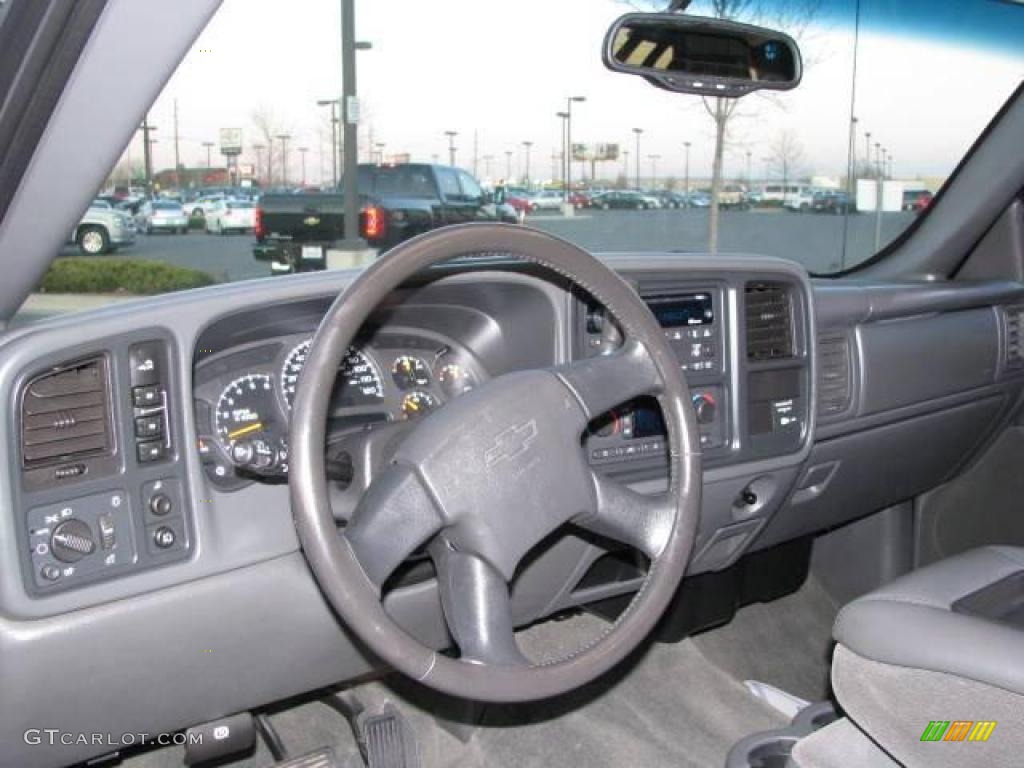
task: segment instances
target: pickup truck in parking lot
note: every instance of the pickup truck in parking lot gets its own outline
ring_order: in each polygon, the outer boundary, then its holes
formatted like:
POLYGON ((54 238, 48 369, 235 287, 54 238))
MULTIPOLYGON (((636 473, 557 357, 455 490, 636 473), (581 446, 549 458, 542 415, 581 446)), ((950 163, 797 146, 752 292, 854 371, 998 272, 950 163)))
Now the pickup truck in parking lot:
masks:
POLYGON ((90 205, 69 239, 76 244, 84 255, 90 256, 101 255, 115 250, 119 247, 134 244, 136 237, 136 228, 133 218, 125 211, 117 209, 105 200, 95 199, 90 205))
MULTIPOLYGON (((391 165, 361 164, 358 170, 360 220, 359 231, 370 247, 384 251, 418 234, 447 225, 477 221, 519 222, 515 210, 506 204, 496 205, 470 173, 455 167, 425 164, 405 164, 391 165)), ((327 250, 344 237, 344 194, 330 192, 310 194, 272 194, 261 197, 256 217, 254 258, 270 262, 275 274, 325 269, 327 250)))

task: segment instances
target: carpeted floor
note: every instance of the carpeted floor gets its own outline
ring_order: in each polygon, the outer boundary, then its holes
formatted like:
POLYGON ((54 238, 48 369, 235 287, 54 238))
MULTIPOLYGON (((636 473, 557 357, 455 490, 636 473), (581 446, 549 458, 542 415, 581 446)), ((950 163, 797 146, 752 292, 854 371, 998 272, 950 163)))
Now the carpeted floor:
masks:
MULTIPOLYGON (((671 766, 680 768, 722 766, 730 745, 751 732, 783 726, 786 719, 749 693, 743 685, 744 679, 758 679, 810 699, 821 699, 827 687, 829 636, 836 607, 812 579, 797 593, 769 604, 745 607, 729 625, 673 645, 650 644, 606 678, 560 699, 529 705, 490 707, 483 711, 483 722, 466 742, 436 724, 435 715, 446 714, 453 720, 461 705, 399 678, 362 685, 350 691, 371 711, 391 701, 415 728, 425 768, 580 766, 617 768, 671 766)), ((270 718, 292 756, 332 745, 346 767, 362 765, 349 728, 338 713, 320 701, 304 701, 270 712, 270 718)), ((603 628, 603 620, 585 614, 531 628, 520 638, 525 648, 575 647, 603 628)), ((167 768, 181 766, 181 750, 170 748, 134 756, 123 764, 128 768, 167 768)), ((234 768, 266 768, 274 764, 262 743, 254 756, 224 764, 234 768)))

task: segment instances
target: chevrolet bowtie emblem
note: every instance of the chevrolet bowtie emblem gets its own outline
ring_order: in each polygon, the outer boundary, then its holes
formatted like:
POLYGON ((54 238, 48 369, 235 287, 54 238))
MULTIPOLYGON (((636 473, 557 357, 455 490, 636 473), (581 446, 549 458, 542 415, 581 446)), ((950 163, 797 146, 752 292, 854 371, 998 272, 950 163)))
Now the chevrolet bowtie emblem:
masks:
POLYGON ((533 419, 520 425, 514 425, 499 433, 494 441, 494 445, 486 451, 484 455, 485 465, 489 468, 500 461, 514 459, 527 451, 530 445, 535 439, 538 433, 536 421, 533 419))
POLYGON ((309 227, 317 226, 321 221, 319 217, 314 216, 310 216, 305 218, 303 223, 309 227))

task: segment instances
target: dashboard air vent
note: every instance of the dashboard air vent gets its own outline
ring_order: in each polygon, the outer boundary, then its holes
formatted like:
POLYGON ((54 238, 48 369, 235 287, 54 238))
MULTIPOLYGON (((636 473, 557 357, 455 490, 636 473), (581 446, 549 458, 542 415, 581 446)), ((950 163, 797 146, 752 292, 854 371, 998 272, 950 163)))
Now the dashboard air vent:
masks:
POLYGON ((850 407, 852 394, 852 371, 849 339, 845 336, 818 337, 818 384, 817 391, 819 416, 825 418, 843 413, 850 407))
POLYGON ((113 445, 108 407, 106 359, 100 356, 37 377, 30 382, 24 391, 21 402, 21 448, 23 465, 26 469, 91 456, 112 454, 113 445))
POLYGON ((1006 344, 1005 349, 1005 363, 1007 367, 1019 367, 1024 366, 1024 305, 1003 308, 1003 315, 1006 344))
POLYGON ((747 283, 745 289, 745 305, 747 356, 749 361, 758 362, 794 357, 792 303, 790 286, 784 283, 759 281, 747 283))

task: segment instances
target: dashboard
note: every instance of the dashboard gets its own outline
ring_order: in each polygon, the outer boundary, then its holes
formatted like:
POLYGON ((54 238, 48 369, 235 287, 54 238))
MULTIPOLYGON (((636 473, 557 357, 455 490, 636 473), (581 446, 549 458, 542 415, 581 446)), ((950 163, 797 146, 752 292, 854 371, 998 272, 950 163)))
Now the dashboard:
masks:
MULTIPOLYGON (((75 722, 86 732, 159 732, 193 724, 197 699, 215 717, 364 675, 376 667, 326 605, 297 545, 287 484, 289 416, 310 339, 351 273, 323 272, 184 292, 17 328, 0 341, 0 396, 5 404, 0 477, 0 658, 6 659, 0 737, 11 745, 39 722, 75 722), (48 691, 38 681, 80 676, 82 658, 89 659, 91 685, 48 691), (134 707, 140 690, 161 692, 154 707, 134 707), (281 648, 303 665, 281 665, 281 648), (125 704, 95 707, 96 697, 125 704)), ((958 286, 815 283, 794 263, 771 258, 666 254, 603 256, 648 302, 690 385, 703 453, 702 511, 689 574, 729 573, 743 555, 821 532, 939 486, 966 465, 1011 418, 1024 390, 1024 361, 1017 341, 1024 326, 1024 289, 1019 284, 981 283, 958 286)), ((507 373, 605 354, 623 342, 620 328, 591 297, 558 278, 507 260, 482 258, 439 268, 400 289, 373 314, 341 363, 331 402, 328 453, 350 435, 402 433, 437 409, 507 373)), ((528 557, 510 589, 514 620, 523 625, 572 607, 626 597, 640 588, 647 564, 607 541, 566 529, 528 557)), ((591 424, 580 445, 592 467, 644 493, 665 489, 667 459, 662 425, 652 401, 624 402, 591 424)), ((449 642, 429 559, 416 555, 384 590, 388 613, 423 642, 441 648, 449 642)), ((329 493, 340 527, 368 481, 356 461, 331 479, 329 493)), ((70 748, 65 763, 92 756, 70 748)))

